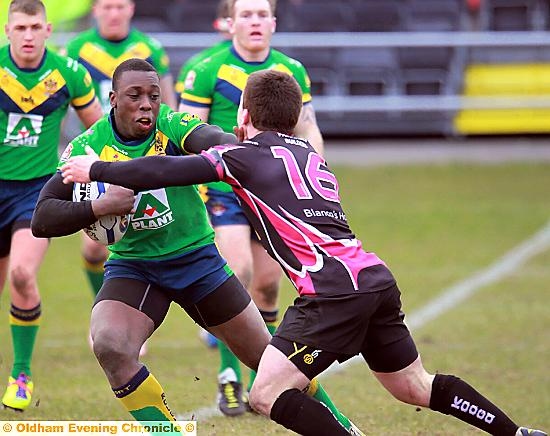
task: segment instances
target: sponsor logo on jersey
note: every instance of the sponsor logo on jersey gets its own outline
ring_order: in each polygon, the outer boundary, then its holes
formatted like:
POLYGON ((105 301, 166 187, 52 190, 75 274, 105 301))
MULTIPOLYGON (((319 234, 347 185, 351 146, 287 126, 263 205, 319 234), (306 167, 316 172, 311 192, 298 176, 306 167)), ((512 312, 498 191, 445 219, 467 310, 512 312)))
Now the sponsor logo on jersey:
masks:
POLYGON ((174 222, 173 213, 168 201, 165 189, 159 189, 150 191, 139 193, 136 200, 137 206, 135 207, 136 211, 132 217, 130 224, 134 230, 153 230, 164 227, 174 222))
POLYGON ((50 96, 56 93, 58 89, 58 85, 57 81, 52 78, 51 78, 44 80, 45 91, 48 96, 50 96))
POLYGON ((6 144, 12 146, 16 146, 36 147, 38 144, 39 137, 42 130, 43 116, 39 115, 27 114, 9 113, 7 128, 5 139, 6 144))

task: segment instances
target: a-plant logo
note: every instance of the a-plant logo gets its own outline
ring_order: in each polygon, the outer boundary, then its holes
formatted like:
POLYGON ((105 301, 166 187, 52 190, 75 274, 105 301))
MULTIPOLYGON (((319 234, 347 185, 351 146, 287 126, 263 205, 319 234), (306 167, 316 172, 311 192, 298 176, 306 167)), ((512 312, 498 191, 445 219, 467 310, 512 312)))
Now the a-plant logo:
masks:
POLYGON ((20 146, 33 147, 37 147, 39 136, 42 131, 43 116, 31 114, 27 114, 9 113, 6 135, 4 142, 8 145, 16 147, 20 146))
POLYGON ((135 208, 136 211, 131 218, 131 225, 134 230, 152 230, 166 226, 174 221, 173 214, 167 198, 165 189, 159 189, 150 191, 139 193, 136 201, 137 205, 135 208))

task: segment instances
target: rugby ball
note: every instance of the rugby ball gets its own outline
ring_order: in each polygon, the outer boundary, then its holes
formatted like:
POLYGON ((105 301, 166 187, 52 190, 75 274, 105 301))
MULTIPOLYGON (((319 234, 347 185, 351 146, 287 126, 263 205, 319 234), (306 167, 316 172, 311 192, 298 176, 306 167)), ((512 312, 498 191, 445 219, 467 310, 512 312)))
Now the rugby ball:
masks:
MULTIPOLYGON (((128 215, 107 215, 101 217, 94 223, 82 230, 93 240, 104 245, 110 245, 119 241, 123 236, 127 229, 129 220, 128 215)), ((89 183, 74 183, 73 190, 73 201, 78 202, 97 199, 104 195, 110 185, 107 183, 93 181, 89 183)))

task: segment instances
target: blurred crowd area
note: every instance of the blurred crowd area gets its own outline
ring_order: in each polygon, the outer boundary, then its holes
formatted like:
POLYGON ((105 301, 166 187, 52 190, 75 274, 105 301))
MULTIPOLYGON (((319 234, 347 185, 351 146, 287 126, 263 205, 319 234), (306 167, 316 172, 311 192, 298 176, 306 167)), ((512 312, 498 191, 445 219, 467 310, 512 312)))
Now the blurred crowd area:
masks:
MULTIPOLYGON (((507 134, 550 134, 550 51, 550 0, 277 0, 277 33, 273 43, 274 47, 299 60, 306 66, 312 82, 312 92, 319 125, 325 135, 377 136, 398 135, 431 135, 454 136, 507 134), (317 32, 338 32, 342 45, 335 44, 317 32), (301 39, 291 36, 295 32, 304 32, 310 43, 300 46, 301 39), (280 41, 291 42, 277 46, 280 41)), ((219 0, 136 0, 135 27, 158 38, 165 46, 170 59, 172 73, 176 78, 181 65, 200 48, 190 47, 178 33, 215 34, 212 26, 219 0)), ((44 0, 56 31, 79 31, 94 25, 89 13, 92 0, 67 1, 44 0)))

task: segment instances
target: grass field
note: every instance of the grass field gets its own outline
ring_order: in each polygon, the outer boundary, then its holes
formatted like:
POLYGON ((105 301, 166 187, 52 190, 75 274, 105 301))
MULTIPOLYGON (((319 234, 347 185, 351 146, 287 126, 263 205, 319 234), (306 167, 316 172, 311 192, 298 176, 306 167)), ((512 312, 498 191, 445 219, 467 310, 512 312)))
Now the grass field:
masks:
MULTIPOLYGON (((460 165, 364 168, 342 167, 334 168, 340 180, 341 196, 351 225, 368 250, 377 252, 393 270, 402 289, 405 312, 413 313, 448 287, 485 268, 545 225, 550 218, 550 164, 507 164, 490 166, 460 165)), ((519 423, 550 430, 550 378, 548 367, 550 360, 550 310, 547 305, 550 279, 550 250, 546 250, 494 284, 480 289, 473 297, 415 331, 415 337, 426 367, 432 371, 455 374, 469 381, 503 408, 519 423)), ((86 342, 91 296, 80 268, 77 236, 54 240, 40 275, 44 317, 36 349, 33 369, 36 391, 32 407, 23 414, 0 410, 0 420, 20 419, 39 420, 123 420, 129 417, 113 397, 105 379, 86 342)), ((150 341, 150 354, 143 360, 163 385, 172 408, 179 415, 189 419, 193 411, 213 405, 216 391, 217 352, 205 348, 198 338, 196 326, 181 312, 174 309, 150 341)), ((343 411, 368 434, 409 435, 453 435, 480 434, 456 419, 397 403, 375 382, 365 365, 353 365, 338 373, 322 378, 323 384, 343 411)), ((215 416, 198 422, 199 435, 268 435, 289 434, 286 430, 260 417, 251 414, 234 419, 215 416)), ((0 310, 0 377, 7 380, 12 358, 7 320, 9 308, 8 298, 4 294, 0 310)), ((286 281, 281 298, 281 308, 289 304, 295 296, 286 281)))

